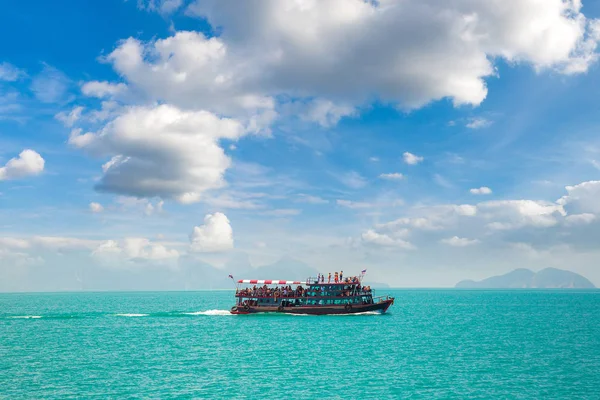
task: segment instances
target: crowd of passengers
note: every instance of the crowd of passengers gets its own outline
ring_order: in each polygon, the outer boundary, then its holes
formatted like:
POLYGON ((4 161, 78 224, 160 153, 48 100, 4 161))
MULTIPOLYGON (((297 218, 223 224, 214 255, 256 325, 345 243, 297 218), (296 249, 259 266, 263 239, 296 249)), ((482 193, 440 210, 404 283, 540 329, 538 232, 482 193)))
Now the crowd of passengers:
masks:
MULTIPOLYGON (((250 288, 241 289, 236 291, 237 297, 261 297, 286 298, 318 296, 322 296, 331 290, 339 288, 323 286, 310 289, 306 289, 300 285, 294 289, 290 286, 279 286, 272 288, 266 285, 258 288, 256 285, 250 288)), ((351 277, 343 280, 343 270, 339 275, 336 271, 333 283, 346 283, 353 286, 336 294, 336 296, 343 297, 366 295, 371 294, 371 290, 370 286, 361 286, 358 277, 351 277)), ((324 283, 324 275, 319 274, 316 282, 324 283)), ((331 283, 331 272, 329 278, 327 283, 331 283)))

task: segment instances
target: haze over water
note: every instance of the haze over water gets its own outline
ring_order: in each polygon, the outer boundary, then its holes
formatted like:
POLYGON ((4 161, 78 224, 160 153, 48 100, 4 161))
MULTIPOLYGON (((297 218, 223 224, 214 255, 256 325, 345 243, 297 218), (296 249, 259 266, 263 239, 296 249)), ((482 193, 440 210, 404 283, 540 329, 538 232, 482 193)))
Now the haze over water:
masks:
POLYGON ((14 294, 0 294, 0 398, 168 398, 340 398, 498 398, 599 398, 600 391, 600 292, 593 290, 570 291, 552 290, 381 290, 378 294, 393 294, 397 300, 386 315, 324 316, 263 315, 233 316, 226 311, 234 302, 231 291, 197 292, 14 294))

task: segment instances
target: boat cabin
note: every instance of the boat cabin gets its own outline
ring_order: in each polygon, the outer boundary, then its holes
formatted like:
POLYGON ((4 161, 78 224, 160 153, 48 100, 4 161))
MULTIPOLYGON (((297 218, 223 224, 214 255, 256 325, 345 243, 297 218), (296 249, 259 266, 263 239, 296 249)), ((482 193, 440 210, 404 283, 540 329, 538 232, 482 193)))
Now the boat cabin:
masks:
POLYGON ((326 306, 365 305, 374 303, 372 292, 369 286, 363 287, 357 278, 335 283, 327 282, 318 282, 316 278, 309 278, 305 281, 249 280, 241 280, 237 283, 245 283, 253 285, 236 291, 237 305, 242 307, 247 306, 259 308, 264 307, 300 307, 307 306, 311 307, 326 306))

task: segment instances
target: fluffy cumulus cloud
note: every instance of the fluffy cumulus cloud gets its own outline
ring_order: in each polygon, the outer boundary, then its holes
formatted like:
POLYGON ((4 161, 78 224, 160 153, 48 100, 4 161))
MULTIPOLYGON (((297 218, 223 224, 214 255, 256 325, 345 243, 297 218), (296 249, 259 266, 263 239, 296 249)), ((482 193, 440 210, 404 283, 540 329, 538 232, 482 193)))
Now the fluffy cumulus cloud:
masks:
MULTIPOLYGON (((512 0, 493 2, 422 0, 384 1, 340 0, 289 2, 266 0, 243 2, 206 0, 192 2, 186 9, 187 15, 205 19, 219 35, 211 37, 197 31, 178 31, 167 37, 143 41, 132 37, 122 40, 103 60, 111 65, 123 82, 90 81, 80 86, 83 94, 104 99, 102 109, 86 113, 86 122, 108 123, 96 133, 74 130, 69 143, 101 156, 110 156, 97 189, 133 196, 171 198, 183 202, 198 202, 205 191, 224 186, 223 174, 231 162, 219 145, 219 139, 236 139, 246 133, 268 133, 277 116, 287 113, 326 127, 334 125, 342 118, 356 115, 373 101, 380 101, 404 109, 416 108, 443 98, 451 99, 456 104, 479 105, 487 95, 485 79, 496 74, 494 60, 501 58, 510 62, 527 64, 539 70, 551 69, 564 73, 584 72, 596 58, 596 45, 600 37, 600 23, 585 18, 578 0, 512 0), (129 89, 142 104, 163 104, 159 106, 134 106, 122 109, 113 102, 129 89)), ((64 98, 70 83, 57 71, 46 65, 43 74, 33 80, 32 88, 42 101, 51 102, 64 98)), ((184 6, 180 0, 146 0, 139 3, 141 8, 167 14, 184 6)), ((367 183, 360 175, 351 173, 339 179, 351 188, 363 188, 367 183)), ((76 125, 82 111, 74 111, 59 118, 68 125, 76 125)), ((406 152, 403 157, 406 164, 413 165, 423 162, 423 157, 406 152)))
POLYGON ((240 86, 259 87, 269 94, 288 93, 298 96, 313 96, 359 105, 373 97, 408 108, 421 106, 433 100, 450 97, 455 104, 479 104, 486 98, 487 90, 484 79, 495 74, 493 58, 502 58, 513 63, 526 63, 538 69, 551 68, 564 73, 584 72, 596 58, 595 51, 599 33, 596 22, 587 20, 581 12, 581 3, 577 0, 512 0, 493 2, 423 0, 370 2, 359 0, 343 0, 288 2, 269 0, 245 2, 210 1, 196 1, 187 12, 207 19, 212 26, 222 29, 218 44, 228 59, 238 60, 244 71, 227 70, 227 82, 240 86))
POLYGON ((109 156, 110 160, 103 165, 103 175, 97 186, 97 190, 138 197, 160 197, 164 199, 170 198, 185 203, 200 201, 203 192, 225 186, 223 175, 231 162, 217 142, 222 139, 236 140, 246 132, 236 120, 218 117, 208 111, 184 111, 170 105, 162 105, 154 107, 131 107, 99 131, 83 133, 80 129, 74 130, 69 140, 70 144, 99 156, 109 156))
POLYGON ((243 82, 248 68, 247 62, 230 56, 225 43, 219 37, 207 38, 202 33, 182 31, 171 37, 147 43, 131 38, 124 41, 111 53, 107 56, 107 60, 112 63, 116 71, 134 87, 152 99, 163 101, 184 108, 204 109, 218 114, 243 118, 250 130, 257 131, 268 130, 268 126, 275 115, 275 104, 272 98, 261 93, 259 89, 243 82))
POLYGON ((483 187, 478 188, 474 188, 470 189, 470 193, 472 194, 479 195, 487 195, 492 193, 492 190, 488 187, 483 186, 483 187))
MULTIPOLYGON (((276 116, 277 101, 301 99, 306 108, 299 116, 326 126, 334 125, 342 117, 355 115, 357 108, 377 99, 404 108, 415 108, 442 98, 450 98, 456 104, 480 104, 487 95, 485 78, 496 74, 493 59, 502 58, 512 63, 526 63, 538 69, 552 68, 564 73, 584 72, 596 58, 596 45, 600 35, 599 23, 584 18, 579 0, 512 0, 493 2, 423 0, 370 2, 359 0, 340 0, 289 2, 267 0, 245 1, 195 1, 187 9, 187 14, 205 19, 220 33, 217 37, 209 37, 195 31, 179 31, 169 37, 145 42, 132 38, 124 40, 105 58, 129 85, 152 99, 168 102, 180 107, 203 109, 229 116, 243 117, 257 130, 265 129, 276 116)), ((169 12, 183 5, 179 0, 153 0, 141 2, 143 8, 169 12)), ((104 82, 88 82, 90 92, 102 95, 119 88, 104 82)), ((479 119, 473 126, 481 127, 484 122, 479 119)))
POLYGON ((103 210, 104 212, 104 207, 100 204, 96 202, 93 202, 89 204, 89 208, 92 213, 101 213, 103 210))
POLYGON ((20 156, 11 159, 2 167, 0 167, 0 181, 5 180, 18 179, 39 174, 44 170, 45 162, 41 155, 34 151, 29 149, 25 149, 18 155, 20 156))
POLYGON ((233 237, 233 231, 228 218, 222 213, 218 212, 213 214, 209 214, 205 216, 203 225, 194 227, 192 234, 190 236, 190 250, 193 252, 201 252, 205 253, 226 251, 232 249, 234 244, 233 237))
POLYGON ((566 209, 571 210, 576 213, 586 213, 600 214, 600 181, 588 181, 572 186, 567 186, 566 189, 568 194, 559 199, 557 202, 565 207, 566 209))
POLYGON ((423 161, 424 158, 422 156, 418 156, 409 152, 405 152, 404 154, 403 152, 403 159, 406 164, 411 165, 415 165, 423 161))

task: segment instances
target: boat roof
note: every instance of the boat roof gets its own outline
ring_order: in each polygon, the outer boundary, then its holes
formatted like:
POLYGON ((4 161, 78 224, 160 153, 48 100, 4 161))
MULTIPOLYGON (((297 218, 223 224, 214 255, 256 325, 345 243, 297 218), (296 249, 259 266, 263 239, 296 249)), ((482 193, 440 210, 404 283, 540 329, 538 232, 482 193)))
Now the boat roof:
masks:
POLYGON ((326 283, 328 282, 322 282, 316 283, 318 282, 299 281, 281 280, 263 280, 245 279, 241 279, 236 282, 239 283, 253 284, 268 285, 324 285, 322 286, 329 285, 346 285, 353 284, 353 282, 337 282, 339 283, 332 282, 326 283))
POLYGON ((238 280, 238 283, 260 284, 264 284, 271 285, 269 284, 291 285, 304 285, 308 283, 304 281, 277 280, 264 280, 244 279, 240 279, 242 280, 238 280))

